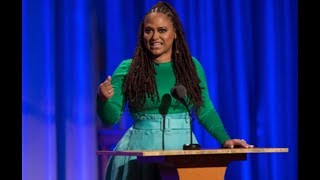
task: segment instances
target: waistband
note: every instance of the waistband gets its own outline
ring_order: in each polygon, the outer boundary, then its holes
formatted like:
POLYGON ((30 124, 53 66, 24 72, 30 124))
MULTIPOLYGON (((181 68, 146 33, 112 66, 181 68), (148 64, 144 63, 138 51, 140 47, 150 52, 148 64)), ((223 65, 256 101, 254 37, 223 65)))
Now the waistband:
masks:
POLYGON ((143 129, 147 130, 156 129, 160 130, 167 129, 165 130, 174 129, 190 129, 190 117, 188 113, 167 114, 164 119, 161 114, 144 114, 136 113, 131 115, 134 121, 133 126, 134 129, 143 129))

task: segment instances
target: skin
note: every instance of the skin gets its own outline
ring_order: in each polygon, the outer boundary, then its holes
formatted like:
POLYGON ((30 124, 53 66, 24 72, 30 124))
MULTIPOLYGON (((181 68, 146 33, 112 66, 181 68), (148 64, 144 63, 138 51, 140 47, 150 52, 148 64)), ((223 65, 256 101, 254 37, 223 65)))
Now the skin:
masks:
MULTIPOLYGON (((172 50, 172 46, 173 42, 176 37, 175 29, 171 20, 168 16, 162 13, 151 13, 146 16, 144 23, 144 45, 149 52, 153 55, 153 61, 157 63, 163 63, 171 61, 172 50)), ((98 96, 104 103, 106 101, 114 95, 114 91, 113 87, 111 83, 111 76, 108 76, 106 80, 99 85, 98 96)), ((244 139, 229 139, 223 143, 223 148, 252 148, 255 146, 248 144, 244 139)))
POLYGON ((101 83, 100 83, 98 91, 98 97, 99 97, 101 101, 105 102, 106 101, 114 95, 114 91, 113 87, 111 83, 111 76, 109 75, 105 81, 101 83))
POLYGON ((152 13, 148 15, 147 15, 144 21, 144 44, 146 48, 154 57, 153 56, 153 61, 157 63, 163 63, 171 61, 172 50, 172 46, 173 42, 176 37, 176 34, 171 19, 166 15, 162 13, 152 13))
POLYGON ((226 141, 225 141, 223 145, 224 148, 252 148, 255 146, 253 145, 247 144, 247 142, 245 140, 241 139, 231 139, 226 141))
MULTIPOLYGON (((144 45, 149 52, 153 55, 153 61, 157 63, 163 63, 171 61, 172 47, 173 42, 176 37, 176 34, 171 19, 166 15, 162 13, 151 13, 146 16, 144 23, 144 45)), ((114 95, 114 91, 111 82, 111 76, 108 76, 106 80, 102 83, 99 86, 98 96, 103 102, 106 101, 114 95)))

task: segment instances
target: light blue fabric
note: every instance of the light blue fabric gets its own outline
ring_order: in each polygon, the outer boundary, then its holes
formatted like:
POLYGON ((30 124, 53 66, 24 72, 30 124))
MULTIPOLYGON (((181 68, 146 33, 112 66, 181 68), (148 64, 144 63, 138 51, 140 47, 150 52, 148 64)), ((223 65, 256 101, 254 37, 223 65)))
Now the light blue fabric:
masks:
MULTIPOLYGON (((190 117, 188 113, 170 114, 166 115, 164 122, 161 114, 140 114, 131 114, 132 118, 134 121, 133 126, 128 129, 115 148, 114 151, 132 150, 162 150, 163 131, 164 133, 164 150, 181 150, 184 144, 190 144, 190 117), (163 130, 163 121, 165 125, 163 130)), ((155 180, 160 178, 157 168, 155 164, 142 164, 136 161, 136 156, 111 156, 108 163, 106 175, 106 180, 155 180)), ((193 143, 199 143, 192 132, 193 143)))

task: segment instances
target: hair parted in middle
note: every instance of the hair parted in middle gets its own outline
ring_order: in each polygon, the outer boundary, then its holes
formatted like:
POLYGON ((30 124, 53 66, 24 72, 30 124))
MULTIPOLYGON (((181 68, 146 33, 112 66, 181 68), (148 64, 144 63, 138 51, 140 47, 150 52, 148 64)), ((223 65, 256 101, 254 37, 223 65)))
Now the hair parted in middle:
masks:
POLYGON ((137 109, 142 108, 148 96, 153 101, 160 101, 155 80, 155 70, 153 64, 152 56, 145 46, 143 37, 144 31, 144 21, 147 15, 151 13, 162 13, 168 16, 171 20, 176 33, 176 37, 173 42, 172 48, 172 54, 171 56, 174 73, 176 77, 176 85, 182 85, 186 87, 187 91, 187 95, 189 99, 189 102, 197 111, 203 103, 200 85, 199 87, 200 80, 197 74, 195 66, 184 35, 183 27, 178 15, 172 6, 165 2, 158 2, 153 6, 143 18, 139 26, 137 47, 136 47, 128 73, 125 78, 123 86, 123 90, 126 102, 128 101, 129 106, 137 109))

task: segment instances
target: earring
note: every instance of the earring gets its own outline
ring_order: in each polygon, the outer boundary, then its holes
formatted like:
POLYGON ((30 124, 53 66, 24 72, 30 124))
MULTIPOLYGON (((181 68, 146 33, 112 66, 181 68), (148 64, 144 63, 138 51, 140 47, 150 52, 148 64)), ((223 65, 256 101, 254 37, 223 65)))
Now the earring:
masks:
POLYGON ((178 48, 178 44, 176 39, 175 42, 175 46, 176 54, 179 54, 178 48))

